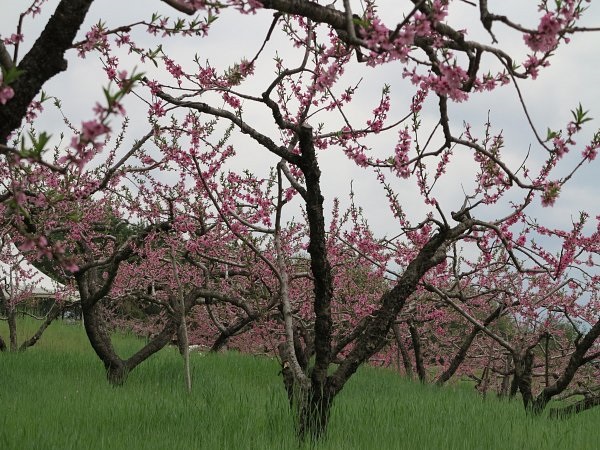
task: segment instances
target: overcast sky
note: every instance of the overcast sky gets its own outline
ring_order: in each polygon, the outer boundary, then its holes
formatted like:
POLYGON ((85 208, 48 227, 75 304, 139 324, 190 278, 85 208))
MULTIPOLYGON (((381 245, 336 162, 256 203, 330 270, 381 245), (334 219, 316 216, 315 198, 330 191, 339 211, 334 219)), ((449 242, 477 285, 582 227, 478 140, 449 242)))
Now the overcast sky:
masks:
MULTIPOLYGON (((570 44, 562 46, 551 61, 551 67, 543 69, 537 82, 525 81, 520 85, 535 125, 544 137, 547 127, 558 130, 570 120, 569 110, 581 103, 596 118, 600 118, 600 32, 575 35, 570 44)), ((183 67, 193 67, 193 55, 198 54, 201 60, 207 59, 220 72, 243 57, 252 57, 260 46, 272 18, 272 11, 260 11, 254 16, 243 16, 227 10, 215 23, 207 38, 164 40, 164 50, 183 67)), ((469 102, 451 106, 451 120, 454 131, 459 130, 464 120, 480 132, 489 112, 495 130, 504 130, 507 159, 517 165, 532 146, 532 165, 540 151, 518 102, 515 88, 511 85, 489 93, 472 95, 469 102)), ((337 151, 327 150, 321 156, 324 190, 329 206, 335 195, 346 199, 352 179, 358 202, 363 205, 372 226, 381 234, 395 234, 395 226, 389 215, 387 204, 372 174, 355 166, 337 151)), ((48 82, 44 89, 62 100, 65 112, 74 123, 92 118, 92 106, 100 97, 106 78, 97 59, 92 54, 82 61, 73 51, 68 55, 69 69, 48 82)), ((353 84, 362 78, 361 88, 347 113, 354 117, 367 118, 377 102, 384 83, 392 86, 391 120, 405 115, 414 89, 401 75, 402 65, 395 63, 374 69, 353 62, 342 80, 341 86, 353 84)), ((598 174, 600 170, 600 159, 585 167, 574 182, 565 187, 554 208, 534 208, 537 216, 557 226, 564 226, 583 209, 593 216, 600 215, 598 174)), ((156 0, 119 1, 113 0, 95 0, 80 36, 101 19, 111 28, 151 17, 154 11, 174 17, 178 13, 156 0)), ((458 209, 462 203, 463 189, 468 189, 472 182, 470 155, 460 156, 436 191, 436 196, 444 202, 446 212, 458 209)), ((259 63, 258 76, 242 86, 247 93, 260 93, 272 78, 274 57, 277 51, 291 65, 297 64, 298 56, 278 32, 271 39, 259 63)), ((537 26, 536 1, 514 0, 489 0, 489 10, 510 16, 523 25, 533 27, 537 26)), ((458 8, 449 18, 450 25, 468 30, 467 38, 491 44, 491 40, 478 22, 478 9, 456 0, 458 8)), ((19 13, 29 5, 30 1, 0 0, 0 35, 5 38, 15 31, 19 13)), ((276 160, 239 137, 239 166, 259 171, 276 160)), ((395 184, 406 208, 416 223, 422 220, 425 208, 412 181, 395 184)), ((495 31, 501 46, 519 61, 523 61, 527 52, 521 34, 497 25, 495 31)), ((129 139, 133 140, 148 132, 144 105, 132 98, 126 105, 132 120, 129 139)), ((27 19, 24 26, 25 42, 21 55, 34 40, 58 1, 50 0, 44 5, 43 14, 35 19, 27 19)), ((391 27, 401 19, 411 2, 381 1, 383 16, 391 27), (398 10, 397 3, 406 5, 398 10)), ((56 135, 64 128, 57 112, 50 108, 36 127, 56 135)), ((391 155, 396 141, 396 132, 379 135, 371 141, 377 150, 391 155)), ((600 26, 600 1, 593 0, 583 22, 587 26, 600 26)), ((254 126, 268 131, 274 139, 278 137, 269 114, 256 114, 254 126)), ((600 124, 597 119, 577 141, 583 145, 576 151, 577 155, 600 124)), ((437 110, 423 111, 423 125, 428 126, 438 121, 437 110)), ((140 62, 127 60, 124 55, 121 60, 122 67, 130 70, 140 62)), ((142 45, 147 37, 141 30, 133 35, 142 45)), ((152 78, 156 74, 150 66, 141 68, 152 78)), ((497 63, 485 59, 483 64, 497 69, 497 63)), ((359 2, 353 2, 356 11, 360 11, 359 2)))

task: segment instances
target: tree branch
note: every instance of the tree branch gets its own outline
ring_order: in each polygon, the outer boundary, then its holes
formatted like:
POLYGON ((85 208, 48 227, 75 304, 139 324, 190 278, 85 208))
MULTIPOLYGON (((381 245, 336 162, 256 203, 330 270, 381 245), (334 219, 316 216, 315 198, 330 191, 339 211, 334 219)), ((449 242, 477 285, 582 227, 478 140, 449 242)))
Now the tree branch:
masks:
POLYGON ((61 0, 52 16, 47 23, 45 28, 33 46, 16 68, 24 72, 11 85, 16 95, 4 105, 0 105, 0 142, 5 144, 11 132, 18 128, 26 114, 28 106, 48 80, 67 68, 67 63, 64 57, 65 52, 72 47, 73 41, 88 12, 93 0, 61 0))

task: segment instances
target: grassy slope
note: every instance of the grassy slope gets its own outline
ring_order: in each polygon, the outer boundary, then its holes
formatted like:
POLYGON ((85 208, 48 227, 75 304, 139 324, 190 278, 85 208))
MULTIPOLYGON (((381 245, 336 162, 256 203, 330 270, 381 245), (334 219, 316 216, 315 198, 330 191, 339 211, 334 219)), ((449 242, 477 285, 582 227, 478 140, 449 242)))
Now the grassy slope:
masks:
MULTIPOLYGON (((102 367, 90 348, 80 327, 54 324, 38 345, 24 354, 0 354, 0 449, 290 449, 299 447, 293 438, 292 426, 276 362, 265 358, 228 354, 202 357, 196 354, 192 360, 194 389, 190 397, 185 394, 179 355, 169 348, 134 371, 123 388, 112 388, 105 382, 102 367)), ((526 418, 519 404, 482 399, 468 389, 439 389, 402 380, 391 371, 365 368, 351 381, 334 405, 329 435, 317 448, 333 449, 598 449, 600 410, 587 412, 565 421, 526 418)), ((124 352, 131 352, 136 342, 133 338, 121 337, 118 344, 124 352)), ((0 323, 0 333, 6 337, 6 324, 0 323)))

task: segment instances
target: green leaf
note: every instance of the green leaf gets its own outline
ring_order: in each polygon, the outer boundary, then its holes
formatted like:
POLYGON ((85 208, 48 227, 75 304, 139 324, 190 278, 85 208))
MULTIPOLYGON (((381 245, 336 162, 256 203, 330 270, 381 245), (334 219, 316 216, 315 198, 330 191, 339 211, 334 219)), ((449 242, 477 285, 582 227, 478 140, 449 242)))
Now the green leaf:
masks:
POLYGON ((5 85, 9 85, 18 79, 24 72, 24 70, 21 70, 14 66, 6 70, 4 69, 2 70, 3 78, 3 82, 5 85))
POLYGON ((46 144, 48 143, 51 137, 52 136, 46 133, 47 132, 42 132, 39 136, 37 140, 37 142, 35 146, 36 153, 38 153, 41 157, 41 154, 45 149, 46 144))
POLYGON ((40 133, 38 137, 33 130, 27 133, 29 140, 32 144, 27 145, 24 138, 21 139, 19 152, 22 158, 29 158, 40 159, 45 148, 51 137, 52 136, 45 132, 40 133))
POLYGON ((367 29, 371 26, 371 22, 368 19, 356 17, 353 17, 353 21, 354 25, 357 25, 365 29, 367 29))
POLYGON ((547 136, 546 141, 549 141, 559 136, 559 133, 556 132, 551 130, 549 127, 547 130, 547 136))
POLYGON ((208 17, 204 20, 206 20, 206 24, 210 25, 211 24, 219 18, 219 16, 217 15, 212 14, 209 9, 208 17))
POLYGON ((572 116, 573 114, 574 121, 576 125, 581 125, 586 122, 593 120, 592 118, 587 116, 587 115, 589 111, 584 111, 582 106, 580 102, 578 106, 575 110, 571 110, 572 116))

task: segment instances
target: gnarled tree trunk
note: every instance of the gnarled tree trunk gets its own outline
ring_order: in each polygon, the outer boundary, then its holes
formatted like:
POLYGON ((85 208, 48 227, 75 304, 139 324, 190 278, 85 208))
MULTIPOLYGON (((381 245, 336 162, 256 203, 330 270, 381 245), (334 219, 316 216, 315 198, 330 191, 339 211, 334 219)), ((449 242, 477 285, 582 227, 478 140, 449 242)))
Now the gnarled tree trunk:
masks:
POLYGON ((129 373, 141 363, 170 343, 173 335, 177 332, 179 322, 176 317, 169 317, 160 333, 148 341, 141 349, 128 359, 122 359, 116 352, 113 345, 108 331, 100 313, 100 306, 98 304, 91 306, 83 307, 84 323, 87 336, 95 352, 104 365, 109 383, 116 386, 122 385, 126 380, 129 373))
MULTIPOLYGON (((284 383, 292 411, 295 421, 297 437, 301 440, 305 440, 316 441, 325 434, 327 427, 334 394, 326 385, 324 389, 315 389, 312 383, 307 386, 303 386, 295 379, 290 362, 290 356, 287 352, 287 345, 281 344, 279 348, 282 364, 282 374, 284 383)), ((295 339, 295 349, 297 358, 302 370, 307 370, 308 362, 305 352, 301 348, 299 339, 295 339)))
POLYGON ((91 345, 97 355, 103 363, 106 370, 108 381, 114 385, 120 385, 124 383, 127 377, 128 372, 123 360, 117 354, 112 344, 110 337, 100 313, 100 308, 98 304, 92 305, 82 305, 85 330, 91 345))

